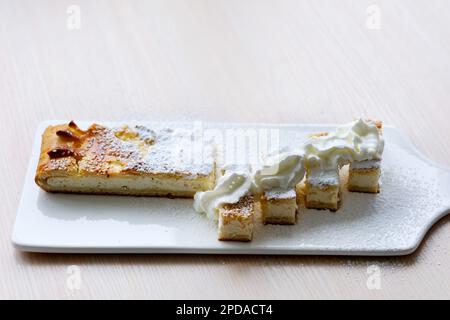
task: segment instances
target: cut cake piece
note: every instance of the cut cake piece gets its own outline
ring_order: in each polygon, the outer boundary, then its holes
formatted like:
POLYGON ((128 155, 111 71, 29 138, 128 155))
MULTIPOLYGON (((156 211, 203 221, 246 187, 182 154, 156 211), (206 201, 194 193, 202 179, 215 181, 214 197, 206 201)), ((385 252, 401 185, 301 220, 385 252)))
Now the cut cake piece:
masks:
POLYGON ((381 173, 381 160, 368 160, 364 161, 360 161, 352 162, 349 167, 349 177, 347 186, 349 191, 356 192, 378 193, 380 190, 379 184, 379 180, 381 173))
POLYGON ((72 121, 68 124, 50 126, 46 129, 42 137, 41 153, 34 181, 45 191, 51 192, 153 196, 191 197, 197 192, 212 189, 215 179, 213 150, 206 156, 202 155, 202 159, 195 159, 197 155, 189 152, 186 139, 189 135, 188 129, 167 128, 156 130, 152 130, 143 126, 136 126, 132 128, 127 126, 110 128, 96 124, 91 125, 87 130, 82 130, 72 121))
POLYGON ((306 172, 305 189, 305 205, 307 208, 322 209, 328 209, 334 211, 338 210, 340 195, 340 184, 339 169, 337 168, 333 170, 323 170, 319 168, 307 168, 306 172))
POLYGON ((295 188, 289 189, 283 189, 277 188, 264 191, 260 199, 262 218, 264 224, 282 224, 287 225, 296 223, 296 216, 298 207, 297 204, 297 200, 295 188))
POLYGON ((241 198, 237 203, 227 204, 223 204, 218 210, 218 239, 224 241, 251 241, 253 236, 255 208, 255 201, 253 196, 248 195, 241 198))

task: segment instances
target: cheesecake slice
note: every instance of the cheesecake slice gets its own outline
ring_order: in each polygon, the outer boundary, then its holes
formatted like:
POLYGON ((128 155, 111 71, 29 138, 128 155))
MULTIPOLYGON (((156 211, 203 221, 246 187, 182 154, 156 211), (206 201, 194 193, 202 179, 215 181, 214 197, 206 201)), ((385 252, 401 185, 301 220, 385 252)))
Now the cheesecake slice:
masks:
POLYGON ((130 127, 126 126, 111 128, 96 124, 91 125, 87 130, 81 130, 73 121, 68 124, 49 126, 45 131, 42 137, 41 152, 35 178, 36 183, 45 191, 52 192, 147 196, 192 197, 196 192, 212 189, 215 180, 213 150, 208 147, 202 150, 201 159, 188 144, 191 133, 188 129, 162 128, 157 130, 139 126, 130 127))
POLYGON ((249 195, 242 197, 237 203, 226 203, 219 207, 218 212, 218 239, 224 241, 251 241, 253 236, 255 208, 255 201, 253 196, 249 195))
POLYGON ((380 191, 379 180, 381 173, 381 160, 368 160, 362 161, 352 162, 349 167, 348 190, 354 192, 378 193, 380 191))
POLYGON ((297 204, 297 200, 295 188, 289 189, 283 189, 277 188, 275 189, 271 189, 264 192, 261 197, 260 200, 262 219, 264 224, 279 224, 288 225, 296 223, 296 216, 298 207, 297 204))
POLYGON ((322 170, 318 168, 310 169, 312 168, 307 168, 306 172, 305 189, 305 205, 307 208, 322 209, 328 209, 335 212, 339 207, 340 191, 340 180, 338 167, 333 170, 322 170))

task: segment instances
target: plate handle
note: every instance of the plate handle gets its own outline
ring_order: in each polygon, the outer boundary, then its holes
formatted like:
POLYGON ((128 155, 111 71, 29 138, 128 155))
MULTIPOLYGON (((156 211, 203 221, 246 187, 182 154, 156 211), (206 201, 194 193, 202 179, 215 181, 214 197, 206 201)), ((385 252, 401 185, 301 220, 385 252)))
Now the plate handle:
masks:
POLYGON ((438 171, 438 177, 437 175, 438 181, 438 185, 440 189, 441 195, 442 193, 443 202, 447 210, 450 210, 450 168, 440 167, 438 171))

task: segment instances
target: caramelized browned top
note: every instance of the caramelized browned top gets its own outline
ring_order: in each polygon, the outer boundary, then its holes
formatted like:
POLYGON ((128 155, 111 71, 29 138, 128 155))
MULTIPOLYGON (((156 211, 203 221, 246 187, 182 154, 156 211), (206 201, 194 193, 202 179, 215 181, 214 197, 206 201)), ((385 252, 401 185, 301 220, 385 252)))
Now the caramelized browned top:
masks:
POLYGON ((224 216, 236 216, 237 218, 241 217, 245 217, 254 213, 255 208, 255 204, 254 197, 250 195, 241 198, 237 203, 229 204, 224 204, 221 209, 221 214, 224 216))
POLYGON ((183 150, 183 144, 176 141, 178 137, 174 135, 174 129, 163 129, 157 134, 153 131, 142 126, 137 126, 133 128, 126 126, 114 128, 109 128, 96 124, 91 125, 86 131, 82 130, 72 121, 68 124, 47 127, 43 137, 38 173, 61 171, 69 174, 88 175, 92 174, 99 175, 112 175, 120 173, 137 174, 152 174, 167 173, 178 176, 195 175, 209 175, 213 169, 213 163, 201 164, 187 164, 183 167, 177 162, 172 163, 171 154, 172 149, 180 148, 180 154, 183 150), (172 142, 170 146, 167 141, 172 142))

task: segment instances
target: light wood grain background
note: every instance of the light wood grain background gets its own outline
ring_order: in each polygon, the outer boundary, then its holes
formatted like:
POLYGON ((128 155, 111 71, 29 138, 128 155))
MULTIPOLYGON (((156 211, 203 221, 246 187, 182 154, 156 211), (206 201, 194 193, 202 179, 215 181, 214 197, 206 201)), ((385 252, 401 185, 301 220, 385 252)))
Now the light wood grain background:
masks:
POLYGON ((0 148, 1 152, 0 213, 0 298, 386 298, 450 298, 450 218, 444 218, 429 233, 423 245, 411 256, 395 258, 156 255, 56 255, 19 253, 10 244, 11 233, 37 123, 46 119, 107 120, 129 120, 133 119, 227 121, 297 123, 329 123, 344 122, 359 116, 377 118, 396 126, 409 135, 418 149, 437 162, 450 166, 449 121, 450 105, 450 0, 399 1, 360 0, 348 1, 257 0, 127 1, 0 1, 0 148), (67 29, 67 7, 74 4, 81 8, 81 30, 67 29), (69 265, 79 265, 82 281, 80 290, 70 290, 66 284, 69 265), (370 264, 381 267, 381 290, 369 290, 366 284, 370 264), (371 4, 380 9, 380 29, 367 28, 367 19, 371 17, 371 4))

